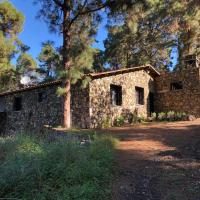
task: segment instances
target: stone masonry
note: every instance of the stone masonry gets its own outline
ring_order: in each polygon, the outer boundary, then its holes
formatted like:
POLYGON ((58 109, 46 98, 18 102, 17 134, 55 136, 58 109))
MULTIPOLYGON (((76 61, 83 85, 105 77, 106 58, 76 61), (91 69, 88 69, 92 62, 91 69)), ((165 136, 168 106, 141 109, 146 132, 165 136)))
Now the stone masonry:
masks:
POLYGON ((110 118, 112 123, 113 123, 116 118, 122 115, 126 117, 131 113, 136 114, 142 117, 146 117, 150 114, 149 105, 149 96, 150 92, 154 93, 154 78, 144 70, 140 70, 138 71, 132 72, 104 77, 100 78, 96 78, 90 82, 89 86, 90 100, 90 128, 99 128, 102 126, 102 122, 107 118, 110 118), (115 106, 111 105, 110 100, 110 84, 122 86, 122 106, 115 106), (135 87, 140 87, 144 89, 144 101, 143 105, 136 104, 136 100, 135 87))
POLYGON ((200 117, 200 69, 198 68, 191 68, 193 69, 188 69, 176 72, 166 73, 160 75, 162 76, 157 77, 156 80, 156 98, 155 103, 156 107, 155 107, 157 112, 168 111, 186 112, 186 113, 194 115, 197 117, 200 117), (171 84, 178 83, 182 84, 182 89, 172 90, 171 85, 171 84))
POLYGON ((41 131, 45 125, 50 126, 57 126, 62 124, 63 117, 63 113, 62 98, 60 98, 56 95, 56 91, 59 83, 55 82, 54 84, 46 84, 46 85, 30 89, 29 87, 25 90, 18 91, 11 93, 0 94, 0 123, 1 127, 0 130, 0 134, 7 133, 5 134, 10 134, 18 132, 18 133, 23 132, 32 132, 41 131), (18 112, 14 108, 14 98, 21 98, 21 108, 18 112), (40 97, 40 102, 38 101, 40 97))
MULTIPOLYGON (((72 127, 83 128, 100 128, 103 122, 106 118, 110 118, 112 123, 113 123, 116 118, 122 115, 126 117, 131 113, 146 117, 150 114, 149 101, 149 96, 150 92, 154 93, 154 78, 160 74, 155 69, 150 66, 144 66, 140 67, 94 74, 90 74, 91 80, 86 88, 81 88, 80 84, 73 85, 71 91, 71 119, 72 127), (122 103, 120 106, 112 105, 111 102, 110 86, 113 85, 120 86, 122 89, 121 99, 122 103), (144 93, 143 97, 144 101, 142 105, 136 104, 136 100, 135 87, 139 87, 143 89, 144 93)), ((55 82, 33 86, 18 90, 7 92, 0 94, 0 134, 4 133, 9 134, 20 132, 41 132, 45 127, 52 126, 59 126, 63 124, 63 98, 57 96, 56 92, 58 87, 62 85, 60 81, 53 81, 55 82), (21 110, 15 110, 14 106, 16 98, 21 98, 21 110)))

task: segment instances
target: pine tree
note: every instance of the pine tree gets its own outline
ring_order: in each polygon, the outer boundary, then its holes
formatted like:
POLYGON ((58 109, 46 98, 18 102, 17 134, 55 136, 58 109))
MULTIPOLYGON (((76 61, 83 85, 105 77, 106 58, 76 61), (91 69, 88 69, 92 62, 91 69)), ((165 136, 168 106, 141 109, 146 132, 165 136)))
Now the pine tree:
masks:
POLYGON ((22 30, 23 25, 24 21, 24 16, 20 12, 16 10, 12 4, 7 1, 2 1, 4 2, 0 2, 0 90, 12 89, 15 87, 16 79, 16 71, 12 65, 11 60, 17 52, 18 51, 16 43, 20 40, 18 40, 17 36, 22 30))
POLYGON ((63 72, 63 82, 65 99, 64 104, 64 126, 68 128, 70 127, 70 93, 71 83, 75 83, 79 79, 81 78, 83 74, 87 69, 92 67, 94 50, 91 45, 94 41, 94 36, 96 33, 98 25, 101 21, 100 10, 101 12, 103 8, 108 10, 113 7, 118 9, 121 8, 124 3, 132 4, 132 0, 81 0, 36 0, 34 1, 40 5, 39 17, 42 17, 48 25, 50 30, 62 34, 63 38, 62 52, 63 62, 62 66, 63 72))
POLYGON ((199 55, 200 53, 199 47, 200 29, 200 4, 198 1, 194 0, 187 1, 185 0, 178 0, 171 5, 171 13, 173 14, 176 21, 177 31, 177 35, 176 33, 177 39, 177 47, 179 54, 180 59, 179 61, 186 55, 191 54, 195 54, 199 55))
POLYGON ((48 81, 50 80, 57 79, 58 78, 58 74, 60 69, 61 61, 61 55, 59 51, 59 50, 54 47, 54 42, 50 41, 48 41, 42 44, 42 48, 40 53, 38 57, 39 63, 40 61, 40 66, 42 74, 45 76, 44 79, 44 81, 48 81))
POLYGON ((115 68, 130 67, 142 65, 149 63, 156 67, 160 70, 168 70, 168 66, 170 65, 170 57, 172 49, 175 43, 175 39, 172 36, 173 31, 171 27, 174 21, 167 19, 168 14, 166 8, 166 4, 162 1, 153 1, 146 1, 146 3, 142 3, 138 4, 131 9, 125 12, 120 19, 122 23, 111 23, 108 27, 108 37, 104 43, 106 49, 105 52, 105 57, 106 61, 110 64, 111 68, 115 68))
POLYGON ((162 0, 158 1, 154 0, 150 0, 139 4, 123 14, 120 19, 121 21, 120 25, 116 24, 115 20, 108 28, 108 37, 105 42, 106 51, 105 52, 105 58, 111 67, 115 68, 139 65, 149 62, 159 69, 167 69, 171 64, 170 60, 172 49, 178 49, 178 62, 182 68, 183 66, 181 62, 184 56, 188 54, 195 54, 200 55, 200 3, 195 0, 188 1, 186 0, 167 0, 169 1, 162 0))
POLYGON ((104 65, 106 61, 105 58, 105 54, 103 50, 97 49, 96 50, 96 54, 94 55, 94 59, 92 71, 97 72, 102 72, 106 70, 105 66, 104 65))
POLYGON ((16 68, 18 72, 22 75, 24 75, 36 70, 37 68, 37 64, 35 60, 28 54, 27 53, 23 53, 18 57, 17 61, 16 68))

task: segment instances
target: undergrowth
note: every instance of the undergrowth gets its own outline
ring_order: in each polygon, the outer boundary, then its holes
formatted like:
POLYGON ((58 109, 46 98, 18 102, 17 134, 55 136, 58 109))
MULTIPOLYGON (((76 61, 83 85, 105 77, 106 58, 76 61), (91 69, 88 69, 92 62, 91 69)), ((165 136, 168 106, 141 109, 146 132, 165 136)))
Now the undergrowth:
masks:
POLYGON ((77 142, 71 142, 58 140, 52 143, 48 143, 30 136, 21 135, 14 137, 0 138, 0 198, 14 198, 22 200, 82 200, 103 200, 110 199, 111 193, 111 188, 112 170, 114 158, 114 149, 115 141, 113 138, 104 136, 95 136, 93 142, 88 146, 82 146, 77 142))

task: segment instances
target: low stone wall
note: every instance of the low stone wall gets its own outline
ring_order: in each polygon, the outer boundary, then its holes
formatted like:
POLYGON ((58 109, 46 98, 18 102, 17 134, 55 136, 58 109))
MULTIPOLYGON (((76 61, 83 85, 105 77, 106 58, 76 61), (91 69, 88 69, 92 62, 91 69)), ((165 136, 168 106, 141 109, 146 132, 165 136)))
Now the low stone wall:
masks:
POLYGON ((98 78, 91 81, 89 85, 90 101, 90 128, 99 128, 102 126, 102 122, 107 118, 111 119, 112 124, 116 118, 122 115, 127 115, 133 113, 146 117, 149 115, 149 95, 150 91, 154 93, 154 80, 144 69, 139 71, 131 72, 129 73, 110 76, 102 78, 98 78), (111 105, 110 88, 111 84, 122 86, 122 106, 115 106, 111 105), (139 87, 144 88, 144 105, 136 105, 136 100, 135 87, 139 87))
POLYGON ((195 115, 196 117, 200 117, 200 72, 199 68, 194 68, 192 69, 184 70, 177 72, 173 72, 169 73, 161 74, 161 76, 156 78, 156 91, 155 108, 157 112, 168 111, 172 110, 174 111, 181 112, 185 112, 189 114, 195 115), (183 87, 182 89, 178 90, 171 90, 170 84, 174 82, 181 82, 183 87))

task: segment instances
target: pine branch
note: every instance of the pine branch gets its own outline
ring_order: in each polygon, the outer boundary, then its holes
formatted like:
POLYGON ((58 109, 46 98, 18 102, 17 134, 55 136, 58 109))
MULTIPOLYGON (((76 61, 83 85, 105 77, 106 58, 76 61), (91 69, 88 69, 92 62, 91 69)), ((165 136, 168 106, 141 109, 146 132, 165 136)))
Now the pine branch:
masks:
MULTIPOLYGON (((80 15, 80 11, 71 21, 69 26, 71 26, 77 19, 80 15)), ((85 1, 81 9, 82 10, 86 7, 88 0, 85 0, 85 1)))
MULTIPOLYGON (((93 9, 89 9, 85 11, 77 13, 77 15, 71 20, 70 25, 70 26, 76 21, 78 17, 89 14, 95 12, 99 11, 106 7, 107 7, 108 3, 107 2, 93 9)), ((86 6, 87 2, 87 0, 85 2, 85 4, 83 8, 86 6)))
POLYGON ((59 0, 53 0, 56 5, 62 8, 63 8, 64 5, 62 3, 61 4, 59 0))

